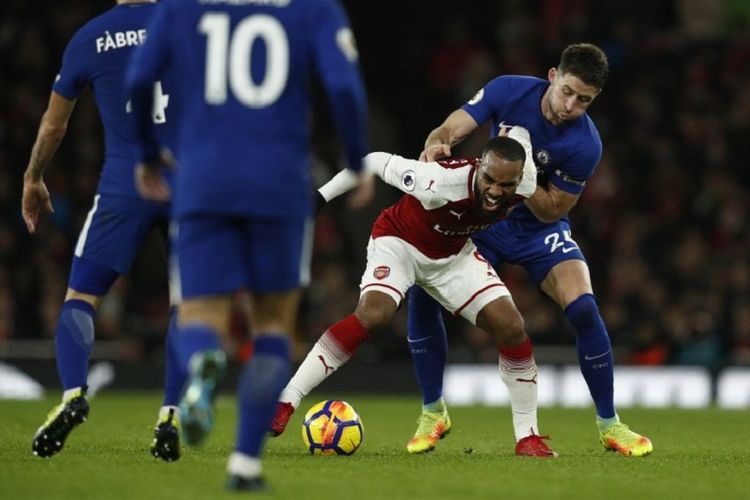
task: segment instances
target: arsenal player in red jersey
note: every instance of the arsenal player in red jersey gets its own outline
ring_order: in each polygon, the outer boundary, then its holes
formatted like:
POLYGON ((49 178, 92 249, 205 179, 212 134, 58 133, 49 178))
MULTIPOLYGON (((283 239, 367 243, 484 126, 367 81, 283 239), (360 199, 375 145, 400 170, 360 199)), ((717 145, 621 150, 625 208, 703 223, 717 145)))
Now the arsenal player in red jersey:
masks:
MULTIPOLYGON (((386 153, 371 153, 364 159, 367 170, 406 193, 396 204, 384 210, 375 222, 368 246, 368 262, 360 284, 361 294, 359 303, 354 313, 330 327, 318 340, 282 393, 271 433, 277 436, 283 432, 290 416, 309 392, 352 357, 358 345, 369 337, 369 333, 388 324, 410 286, 417 284, 451 312, 494 334, 499 344, 500 375, 509 392, 517 441, 516 455, 552 457, 558 455, 548 448, 539 435, 537 421, 537 369, 522 318, 515 306, 508 290, 468 237, 507 215, 514 205, 532 194, 536 187, 536 169, 530 156, 531 146, 528 131, 516 126, 504 137, 493 138, 487 144, 480 159, 442 161, 423 163, 386 153)), ((353 187, 352 177, 343 172, 319 190, 326 202, 353 187)))

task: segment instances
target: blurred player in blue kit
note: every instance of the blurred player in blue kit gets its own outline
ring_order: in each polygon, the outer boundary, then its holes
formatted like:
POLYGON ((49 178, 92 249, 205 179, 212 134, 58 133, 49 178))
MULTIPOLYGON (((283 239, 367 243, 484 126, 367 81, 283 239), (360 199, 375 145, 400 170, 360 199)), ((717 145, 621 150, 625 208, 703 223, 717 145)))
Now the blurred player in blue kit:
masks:
MULTIPOLYGON (((598 131, 586 111, 603 88, 608 72, 607 56, 595 45, 582 43, 568 46, 563 52, 558 66, 550 69, 547 80, 522 76, 501 76, 491 81, 463 106, 448 116, 444 123, 430 133, 420 160, 430 161, 451 156, 451 148, 466 137, 481 124, 491 120, 491 135, 495 136, 502 127, 523 126, 530 131, 534 159, 540 172, 540 181, 535 193, 505 219, 472 237, 480 252, 494 266, 505 262, 522 265, 540 289, 561 307, 576 333, 576 344, 580 368, 596 407, 596 421, 601 442, 605 448, 633 456, 648 455, 654 447, 648 438, 632 431, 620 421, 614 407, 613 386, 613 359, 609 337, 593 293, 588 266, 580 248, 573 239, 568 214, 575 204, 601 157, 602 146, 598 131)), ((413 453, 430 451, 452 426, 442 395, 443 376, 447 349, 446 335, 439 304, 416 286, 410 292, 408 338, 417 377, 423 392, 423 410, 416 433, 406 446, 413 453)))
POLYGON ((265 489, 260 458, 263 442, 275 410, 279 394, 289 379, 289 334, 294 330, 301 285, 308 281, 311 237, 312 194, 309 116, 311 105, 309 82, 314 70, 327 92, 330 108, 342 139, 348 168, 360 172, 366 148, 366 104, 353 36, 342 9, 331 0, 165 0, 150 27, 148 40, 135 56, 127 80, 140 136, 143 164, 138 171, 142 195, 163 200, 172 194, 159 175, 162 159, 148 123, 153 100, 152 83, 167 70, 176 77, 183 116, 173 202, 176 229, 173 242, 178 260, 182 299, 179 312, 179 355, 182 365, 189 368, 189 381, 181 404, 184 435, 187 443, 199 443, 212 426, 215 386, 226 364, 219 338, 227 335, 232 292, 242 288, 249 289, 254 312, 250 321, 254 337, 253 355, 241 373, 238 391, 239 413, 236 446, 228 461, 229 490, 265 489))
MULTIPOLYGON (((94 318, 97 308, 119 275, 126 274, 146 236, 155 227, 165 233, 169 217, 169 203, 142 200, 134 187, 134 162, 138 157, 135 137, 128 118, 130 104, 123 90, 123 80, 129 58, 146 37, 146 28, 157 7, 153 2, 120 0, 115 7, 90 21, 77 31, 67 46, 60 71, 53 85, 47 109, 42 119, 28 166, 24 175, 22 213, 29 232, 36 232, 40 212, 53 212, 50 196, 43 178, 44 171, 65 135, 69 119, 79 97, 87 85, 91 85, 104 129, 105 159, 97 192, 76 244, 67 292, 60 314, 55 335, 56 360, 64 392, 61 404, 52 409, 47 419, 33 437, 33 452, 40 457, 49 457, 61 450, 70 431, 88 418, 89 406, 86 398, 88 365, 94 339, 94 318)), ((151 449, 153 455, 168 461, 180 458, 177 406, 186 375, 177 364, 173 346, 175 321, 171 321, 166 343, 166 379, 164 400, 151 449)), ((148 82, 150 89, 158 98, 148 117, 149 125, 165 145, 174 146, 177 117, 169 95, 170 83, 165 80, 148 82)))

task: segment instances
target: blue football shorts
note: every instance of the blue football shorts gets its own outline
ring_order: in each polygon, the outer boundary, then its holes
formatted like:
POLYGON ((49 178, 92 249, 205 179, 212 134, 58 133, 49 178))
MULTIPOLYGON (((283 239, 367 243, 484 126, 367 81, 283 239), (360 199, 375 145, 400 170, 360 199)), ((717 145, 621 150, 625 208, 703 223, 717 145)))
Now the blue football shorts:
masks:
MULTIPOLYGON (((119 275, 127 274, 145 238, 152 229, 157 228, 166 236, 170 207, 169 203, 158 203, 131 197, 108 196, 97 194, 79 235, 75 248, 69 283, 69 287, 79 292, 95 295, 105 295, 119 275)), ((164 265, 168 262, 165 256, 164 265)))
POLYGON ((199 214, 180 217, 176 229, 171 232, 176 255, 179 283, 183 299, 188 298, 227 294, 240 289, 261 293, 275 293, 289 291, 309 283, 309 274, 313 226, 312 219, 304 216, 271 218, 267 217, 233 216, 218 214, 199 214))
POLYGON ((511 218, 502 220, 471 237, 481 253, 494 268, 501 263, 517 264, 525 268, 533 282, 539 286, 553 267, 561 262, 569 260, 586 260, 577 243, 573 240, 569 222, 563 219, 551 224, 540 225, 534 224, 527 227, 511 218))

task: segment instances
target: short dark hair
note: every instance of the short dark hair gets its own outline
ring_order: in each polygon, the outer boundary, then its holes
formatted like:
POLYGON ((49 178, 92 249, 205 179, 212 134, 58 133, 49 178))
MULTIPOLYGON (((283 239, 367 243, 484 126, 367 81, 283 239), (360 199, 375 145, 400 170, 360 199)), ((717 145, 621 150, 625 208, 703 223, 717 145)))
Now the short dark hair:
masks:
POLYGON ((526 159, 526 154, 522 145, 514 139, 503 136, 499 136, 493 138, 488 141, 483 150, 482 157, 484 157, 488 152, 492 152, 498 156, 508 161, 519 161, 523 164, 526 159))
POLYGON ((565 74, 569 73, 577 77, 584 83, 595 87, 600 90, 603 88, 609 72, 608 60, 606 54, 598 46, 588 43, 578 43, 567 46, 562 53, 560 61, 558 65, 558 70, 561 74, 565 74))

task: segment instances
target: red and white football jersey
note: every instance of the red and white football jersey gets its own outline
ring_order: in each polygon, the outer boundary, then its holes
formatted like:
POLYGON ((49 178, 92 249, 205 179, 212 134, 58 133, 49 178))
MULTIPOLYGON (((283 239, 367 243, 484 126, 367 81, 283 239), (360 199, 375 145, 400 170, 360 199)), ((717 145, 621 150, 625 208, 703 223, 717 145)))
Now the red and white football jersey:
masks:
MULTIPOLYGON (((365 167, 406 194, 394 205, 384 210, 376 220, 371 235, 373 239, 384 236, 395 236, 411 244, 426 256, 435 259, 445 258, 458 253, 471 235, 484 229, 507 215, 503 213, 489 219, 481 213, 475 204, 474 195, 475 180, 479 159, 453 159, 424 163, 385 153, 371 153, 365 157, 365 167)), ((533 193, 536 186, 536 173, 527 176, 525 172, 516 194, 517 203, 533 193)))

